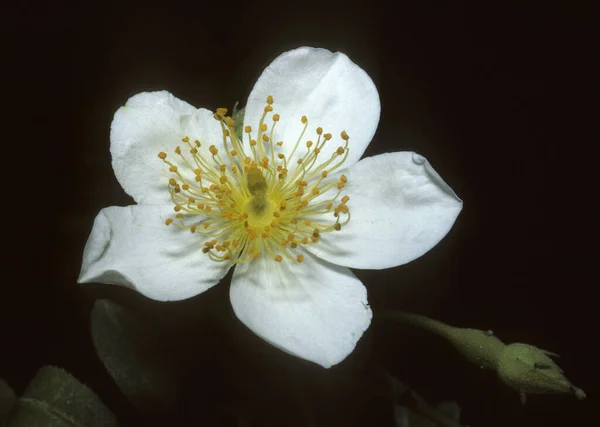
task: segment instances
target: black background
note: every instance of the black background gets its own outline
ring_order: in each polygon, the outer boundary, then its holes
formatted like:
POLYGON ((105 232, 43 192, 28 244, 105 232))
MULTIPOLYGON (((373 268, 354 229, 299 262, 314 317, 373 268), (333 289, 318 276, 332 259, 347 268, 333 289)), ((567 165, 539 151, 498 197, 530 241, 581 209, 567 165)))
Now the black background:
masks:
POLYGON ((0 373, 20 394, 39 367, 46 364, 60 365, 95 390, 125 425, 236 425, 235 415, 244 407, 253 426, 392 426, 392 406, 369 391, 382 382, 374 372, 382 368, 406 382, 432 402, 455 398, 463 409, 463 422, 473 427, 589 425, 598 389, 597 274, 589 275, 597 249, 593 248, 596 158, 591 155, 599 140, 590 133, 597 118, 591 89, 597 77, 590 68, 598 49, 591 30, 598 12, 579 3, 559 8, 547 4, 491 2, 483 4, 411 2, 385 6, 372 1, 358 6, 279 1, 271 4, 175 3, 158 8, 99 5, 75 9, 57 4, 28 6, 3 12, 4 75, 3 154, 4 178, 3 241, 6 261, 1 300, 0 373), (424 155, 464 201, 464 209, 448 236, 425 256, 407 265, 383 271, 354 271, 367 287, 375 318, 353 355, 329 371, 285 355, 263 342, 236 320, 228 301, 229 278, 204 294, 180 303, 158 304, 120 287, 76 284, 82 251, 96 213, 105 206, 132 204, 115 179, 110 164, 109 127, 114 111, 136 92, 164 89, 196 106, 212 109, 244 101, 263 68, 281 52, 304 45, 342 51, 368 72, 378 88, 382 106, 380 125, 366 156, 409 149, 424 155), (144 421, 120 392, 96 356, 89 332, 89 310, 97 297, 109 297, 143 315, 150 315, 164 326, 175 349, 183 346, 187 357, 176 410, 164 417, 144 421), (469 365, 438 339, 376 317, 382 309, 411 310, 459 326, 493 330, 504 342, 526 342, 558 353, 568 379, 588 392, 586 402, 570 396, 534 396, 522 407, 517 394, 499 385, 494 376, 469 365))

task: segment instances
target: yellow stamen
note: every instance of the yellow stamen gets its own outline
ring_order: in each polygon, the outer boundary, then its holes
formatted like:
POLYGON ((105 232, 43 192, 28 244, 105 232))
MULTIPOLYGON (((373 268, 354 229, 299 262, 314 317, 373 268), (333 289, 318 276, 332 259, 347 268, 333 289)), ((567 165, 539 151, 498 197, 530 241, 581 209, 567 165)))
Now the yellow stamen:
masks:
POLYGON ((338 231, 350 220, 349 196, 340 197, 340 191, 348 181, 346 175, 337 175, 348 155, 348 135, 344 130, 340 134, 342 145, 326 158, 322 149, 325 143, 334 137, 318 126, 309 136, 307 116, 300 116, 303 127, 298 137, 291 142, 290 150, 283 151, 283 141, 276 142, 275 127, 281 119, 277 112, 268 121, 267 116, 277 108, 273 96, 268 96, 259 123, 243 127, 247 137, 243 142, 235 133, 235 123, 224 108, 219 108, 214 115, 221 125, 222 141, 203 141, 210 154, 206 157, 199 149, 200 141, 188 135, 180 139, 188 147, 185 151, 178 146, 172 148, 177 155, 172 161, 165 152, 157 153, 172 175, 165 186, 173 202, 175 217, 166 219, 164 223, 188 230, 204 240, 202 251, 215 261, 245 263, 263 256, 280 263, 284 258, 301 263, 305 261, 302 248, 329 238, 329 232, 338 231), (324 180, 333 174, 334 180, 324 180), (259 132, 252 135, 253 128, 259 132))

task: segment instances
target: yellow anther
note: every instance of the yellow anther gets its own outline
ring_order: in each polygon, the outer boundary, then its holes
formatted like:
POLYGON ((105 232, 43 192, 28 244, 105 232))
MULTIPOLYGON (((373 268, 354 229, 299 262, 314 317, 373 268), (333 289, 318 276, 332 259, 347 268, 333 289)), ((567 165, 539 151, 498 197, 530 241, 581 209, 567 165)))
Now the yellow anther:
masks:
POLYGON ((276 256, 274 257, 276 258, 274 258, 276 262, 282 262, 283 259, 282 256, 278 255, 276 256))
POLYGON ((181 211, 182 208, 181 205, 178 204, 174 206, 174 211, 177 212, 181 211))
POLYGON ((197 204, 197 208, 201 210, 203 210, 205 206, 204 204, 200 203, 201 204, 197 204))
POLYGON ((320 192, 319 188, 317 187, 316 187, 310 192, 314 195, 318 195, 320 192))
POLYGON ((202 250, 203 253, 205 254, 209 252, 211 250, 207 247, 203 247, 202 250))
POLYGON ((232 155, 230 156, 235 156, 237 155, 237 151, 235 150, 231 150, 230 154, 232 155))
POLYGON ((174 166, 170 166, 169 171, 172 172, 177 172, 177 170, 178 170, 176 166, 172 165, 174 166))
POLYGON ((280 147, 283 145, 283 141, 280 141, 275 144, 280 147))
POLYGON ((206 213, 210 213, 212 210, 211 206, 210 205, 206 205, 204 210, 205 210, 206 213))
POLYGON ((342 182, 340 182, 337 184, 337 188, 340 190, 344 188, 345 186, 346 185, 342 182))
POLYGON ((193 154, 197 154, 198 151, 194 146, 191 150, 190 148, 190 153, 193 154))
POLYGON ((297 255, 296 259, 298 263, 302 263, 304 260, 304 256, 302 254, 298 254, 300 255, 297 255))
POLYGON ((280 244, 285 247, 288 243, 289 242, 285 239, 284 239, 280 241, 280 244))
POLYGON ((261 236, 263 239, 267 239, 269 237, 269 233, 263 232, 261 235, 261 236))
POLYGON ((223 117, 227 114, 227 108, 217 108, 216 113, 218 116, 223 117))
POLYGON ((255 231, 251 231, 248 236, 249 241, 250 240, 253 240, 257 238, 257 233, 255 231))
POLYGON ((174 150, 176 154, 181 154, 181 149, 178 145, 175 150, 174 150))
POLYGON ((287 240, 291 242, 293 242, 295 238, 294 234, 292 233, 291 233, 287 236, 287 240))
POLYGON ((159 152, 158 155, 159 158, 163 160, 166 159, 167 155, 167 154, 163 152, 159 152))
POLYGON ((294 225, 298 223, 296 222, 298 222, 296 218, 291 218, 289 222, 294 225))
POLYGON ((170 178, 169 180, 169 184, 172 186, 178 185, 177 184, 177 183, 175 179, 174 178, 170 178))
POLYGON ((244 130, 246 133, 250 133, 252 130, 251 126, 247 125, 248 126, 245 126, 244 130))
POLYGON ((202 176, 198 175, 196 176, 195 177, 195 181, 200 182, 202 178, 200 177, 202 176))
POLYGON ((238 173, 238 169, 237 166, 233 166, 232 168, 232 172, 233 174, 237 174, 238 173))
POLYGON ((196 231, 197 226, 196 225, 192 225, 190 228, 190 232, 193 233, 197 232, 196 231))
POLYGON ((305 222, 304 222, 306 226, 310 226, 311 225, 311 221, 309 220, 305 220, 305 222))
POLYGON ((182 219, 184 218, 184 214, 182 213, 177 213, 176 216, 177 219, 182 219))
POLYGON ((274 122, 276 122, 280 120, 280 115, 278 114, 274 114, 272 119, 273 119, 274 122))
POLYGON ((306 237, 304 237, 301 242, 301 243, 305 245, 308 244, 308 238, 306 237))
POLYGON ((313 145, 313 142, 311 141, 307 141, 306 145, 308 149, 309 148, 313 145))
MULTIPOLYGON (((250 145, 252 146, 256 146, 257 143, 256 140, 250 140, 250 145)), ((249 163, 251 162, 247 162, 245 163, 249 163)))
POLYGON ((319 135, 321 135, 323 131, 324 130, 320 127, 317 127, 316 132, 319 135))
POLYGON ((304 124, 308 123, 306 122, 308 121, 306 116, 302 116, 301 118, 301 122, 304 124))
POLYGON ((321 174, 322 178, 323 178, 327 177, 328 173, 327 169, 326 171, 325 169, 324 172, 323 170, 321 174))
POLYGON ((194 142, 197 147, 200 147, 201 145, 200 141, 196 140, 194 142))
POLYGON ((326 206, 326 210, 330 210, 332 207, 333 206, 332 203, 330 203, 326 206))
POLYGON ((331 139, 332 137, 331 133, 327 133, 325 134, 324 135, 324 139, 327 141, 331 139))
POLYGON ((298 244, 294 242, 291 242, 290 245, 291 248, 293 249, 297 248, 298 244))
POLYGON ((345 204, 346 203, 350 200, 349 196, 345 195, 347 196, 343 196, 341 200, 341 202, 345 204))
POLYGON ((186 184, 184 184, 180 187, 185 191, 189 190, 189 186, 186 182, 186 184))
POLYGON ((227 183, 228 180, 226 176, 224 175, 223 174, 220 178, 220 182, 224 184, 227 183))
POLYGON ((336 223, 334 227, 334 228, 336 231, 340 231, 341 229, 341 224, 337 223, 336 223))
POLYGON ((223 131, 223 135, 226 137, 230 136, 230 134, 229 130, 225 129, 223 131))
POLYGON ((348 205, 342 204, 339 205, 339 210, 343 213, 347 214, 349 210, 347 206, 348 205))
POLYGON ((336 149, 336 153, 339 155, 343 155, 345 150, 344 149, 344 148, 340 146, 336 149))
POLYGON ((340 181, 344 183, 348 182, 347 181, 347 178, 343 173, 340 177, 340 181))
POLYGON ((223 245, 224 248, 226 248, 230 246, 231 242, 229 241, 224 241, 222 245, 223 245))
POLYGON ((313 152, 314 152, 315 155, 319 154, 321 150, 319 147, 316 147, 313 152))
POLYGON ((218 154, 218 149, 213 145, 212 144, 209 148, 210 153, 214 156, 218 154))
POLYGON ((227 166, 224 164, 220 164, 222 165, 219 165, 219 169, 222 173, 223 172, 227 169, 227 166))
MULTIPOLYGON (((283 159, 285 157, 284 154, 280 153, 279 153, 277 157, 280 159, 283 159)), ((280 168, 279 170, 281 170, 280 168)))
POLYGON ((267 125, 263 123, 263 124, 260 125, 260 129, 263 133, 264 132, 268 129, 268 126, 267 125))
POLYGON ((167 218, 169 219, 166 219, 165 223, 167 226, 173 223, 173 219, 171 218, 167 218))
POLYGON ((193 197, 189 197, 188 199, 188 203, 190 204, 195 203, 195 199, 193 197))
POLYGON ((269 137, 265 134, 264 135, 263 133, 262 138, 264 142, 268 142, 269 141, 269 137))
POLYGON ((349 137, 345 130, 341 132, 341 138, 346 141, 350 140, 349 139, 349 137))
POLYGON ((203 228, 205 229, 209 228, 211 224, 209 222, 205 222, 204 224, 203 222, 203 228))
POLYGON ((273 107, 270 105, 268 105, 264 107, 264 112, 269 112, 273 111, 273 107))
POLYGON ((266 101, 268 105, 273 104, 274 101, 273 96, 269 95, 268 94, 266 101))
POLYGON ((226 123, 229 127, 233 127, 235 126, 235 122, 231 117, 228 116, 224 119, 226 123))
POLYGON ((319 239, 319 237, 314 236, 310 236, 312 237, 310 238, 313 243, 316 243, 319 239))
POLYGON ((303 160, 302 158, 299 158, 297 161, 298 164, 302 164, 303 160))
POLYGON ((190 137, 186 136, 180 140, 182 140, 182 142, 187 142, 185 143, 189 142, 189 138, 190 137))
POLYGON ((273 216, 278 218, 280 217, 280 213, 276 211, 274 211, 273 214, 273 216))

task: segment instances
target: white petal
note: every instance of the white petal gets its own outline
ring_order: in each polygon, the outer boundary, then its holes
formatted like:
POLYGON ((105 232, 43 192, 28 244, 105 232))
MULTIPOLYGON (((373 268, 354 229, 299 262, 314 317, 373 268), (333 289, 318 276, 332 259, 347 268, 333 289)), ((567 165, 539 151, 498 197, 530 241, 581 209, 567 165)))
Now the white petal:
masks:
POLYGON ((203 240, 189 231, 178 228, 174 225, 166 226, 164 221, 173 215, 172 206, 140 205, 124 207, 109 207, 102 210, 95 219, 92 231, 85 247, 79 283, 102 283, 123 285, 133 288, 149 298, 162 301, 179 300, 188 298, 203 292, 217 283, 226 274, 230 267, 229 263, 220 263, 212 261, 201 251, 203 240))
POLYGON ((232 305, 236 316, 256 334, 279 349, 327 368, 340 362, 352 352, 357 342, 369 325, 372 317, 372 312, 368 305, 366 290, 360 281, 346 268, 330 264, 318 259, 307 253, 303 264, 285 259, 280 264, 266 257, 236 267, 232 280, 230 295, 232 305))
MULTIPOLYGON (((322 127, 325 133, 331 133, 334 137, 323 147, 321 159, 328 159, 335 149, 345 142, 339 137, 342 130, 346 130, 350 138, 350 152, 345 164, 349 166, 359 160, 375 133, 380 118, 380 103, 377 89, 368 74, 342 53, 333 53, 327 50, 304 47, 281 54, 262 73, 251 92, 247 102, 244 123, 251 126, 256 131, 268 94, 274 97, 273 112, 280 114, 281 118, 275 128, 274 141, 285 141, 281 151, 289 156, 304 127, 300 119, 304 114, 308 119, 308 127, 296 154, 304 155, 306 148, 304 144, 308 140, 317 141, 316 127, 322 127)), ((266 122, 269 126, 272 122, 269 115, 266 122)))
POLYGON ((306 246, 312 253, 328 261, 353 268, 370 269, 381 269, 405 264, 423 255, 437 244, 450 230, 462 208, 462 202, 444 181, 425 158, 413 152, 397 152, 383 154, 361 160, 347 170, 348 183, 342 193, 349 196, 350 222, 338 232, 323 233, 320 243, 306 246))
POLYGON ((125 105, 116 112, 111 125, 111 143, 112 165, 118 180, 126 192, 139 204, 164 204, 171 203, 169 194, 166 190, 169 175, 168 168, 157 156, 160 151, 167 153, 167 159, 177 165, 186 178, 194 179, 190 171, 184 167, 180 157, 174 153, 175 147, 180 146, 183 153, 188 157, 190 148, 181 139, 187 135, 192 143, 196 138, 202 143, 201 154, 207 155, 209 145, 215 145, 219 150, 222 146, 222 133, 219 123, 212 117, 213 113, 204 109, 197 109, 189 104, 178 99, 167 91, 140 93, 130 98, 125 105))

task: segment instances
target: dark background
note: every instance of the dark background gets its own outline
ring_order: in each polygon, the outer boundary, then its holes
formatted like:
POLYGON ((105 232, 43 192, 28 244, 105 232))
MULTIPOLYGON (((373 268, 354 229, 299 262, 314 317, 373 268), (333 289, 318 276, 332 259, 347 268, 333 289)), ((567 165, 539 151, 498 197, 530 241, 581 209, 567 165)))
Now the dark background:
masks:
POLYGON ((471 6, 461 3, 400 2, 389 8, 372 1, 358 6, 298 2, 243 5, 195 2, 152 7, 99 6, 74 9, 55 4, 26 6, 3 13, 1 31, 8 50, 3 59, 4 89, 4 179, 3 242, 6 255, 0 305, 0 373, 20 394, 41 365, 60 365, 96 391, 124 425, 237 425, 235 415, 244 412, 252 426, 392 426, 392 406, 372 391, 385 384, 376 372, 382 369, 406 382, 432 402, 455 398, 463 410, 462 422, 473 427, 592 425, 592 407, 598 407, 598 319, 597 274, 591 274, 595 221, 592 211, 598 195, 592 176, 597 166, 591 129, 597 118, 597 100, 590 94, 598 76, 590 69, 598 50, 592 29, 598 11, 574 1, 560 8, 545 4, 492 2, 471 6), (132 204, 112 174, 109 150, 109 127, 114 111, 136 92, 164 89, 196 106, 212 109, 244 102, 258 75, 281 52, 304 45, 342 51, 368 72, 378 88, 382 106, 380 125, 366 156, 392 151, 412 150, 424 155, 464 201, 464 209, 448 236, 425 256, 407 265, 383 271, 354 271, 367 287, 375 319, 353 354, 337 367, 325 370, 281 353, 252 334, 235 317, 228 302, 229 277, 205 294, 180 303, 158 304, 120 287, 76 284, 82 251, 96 214, 103 206, 132 204), (180 360, 182 375, 177 408, 163 418, 143 419, 118 389, 96 355, 89 333, 89 313, 95 298, 107 297, 163 325, 169 347, 180 360), (570 380, 589 394, 585 402, 570 396, 534 396, 522 407, 516 394, 500 385, 492 374, 480 372, 437 338, 376 317, 385 308, 418 312, 458 326, 492 330, 505 342, 525 342, 561 354, 559 363, 570 380))

